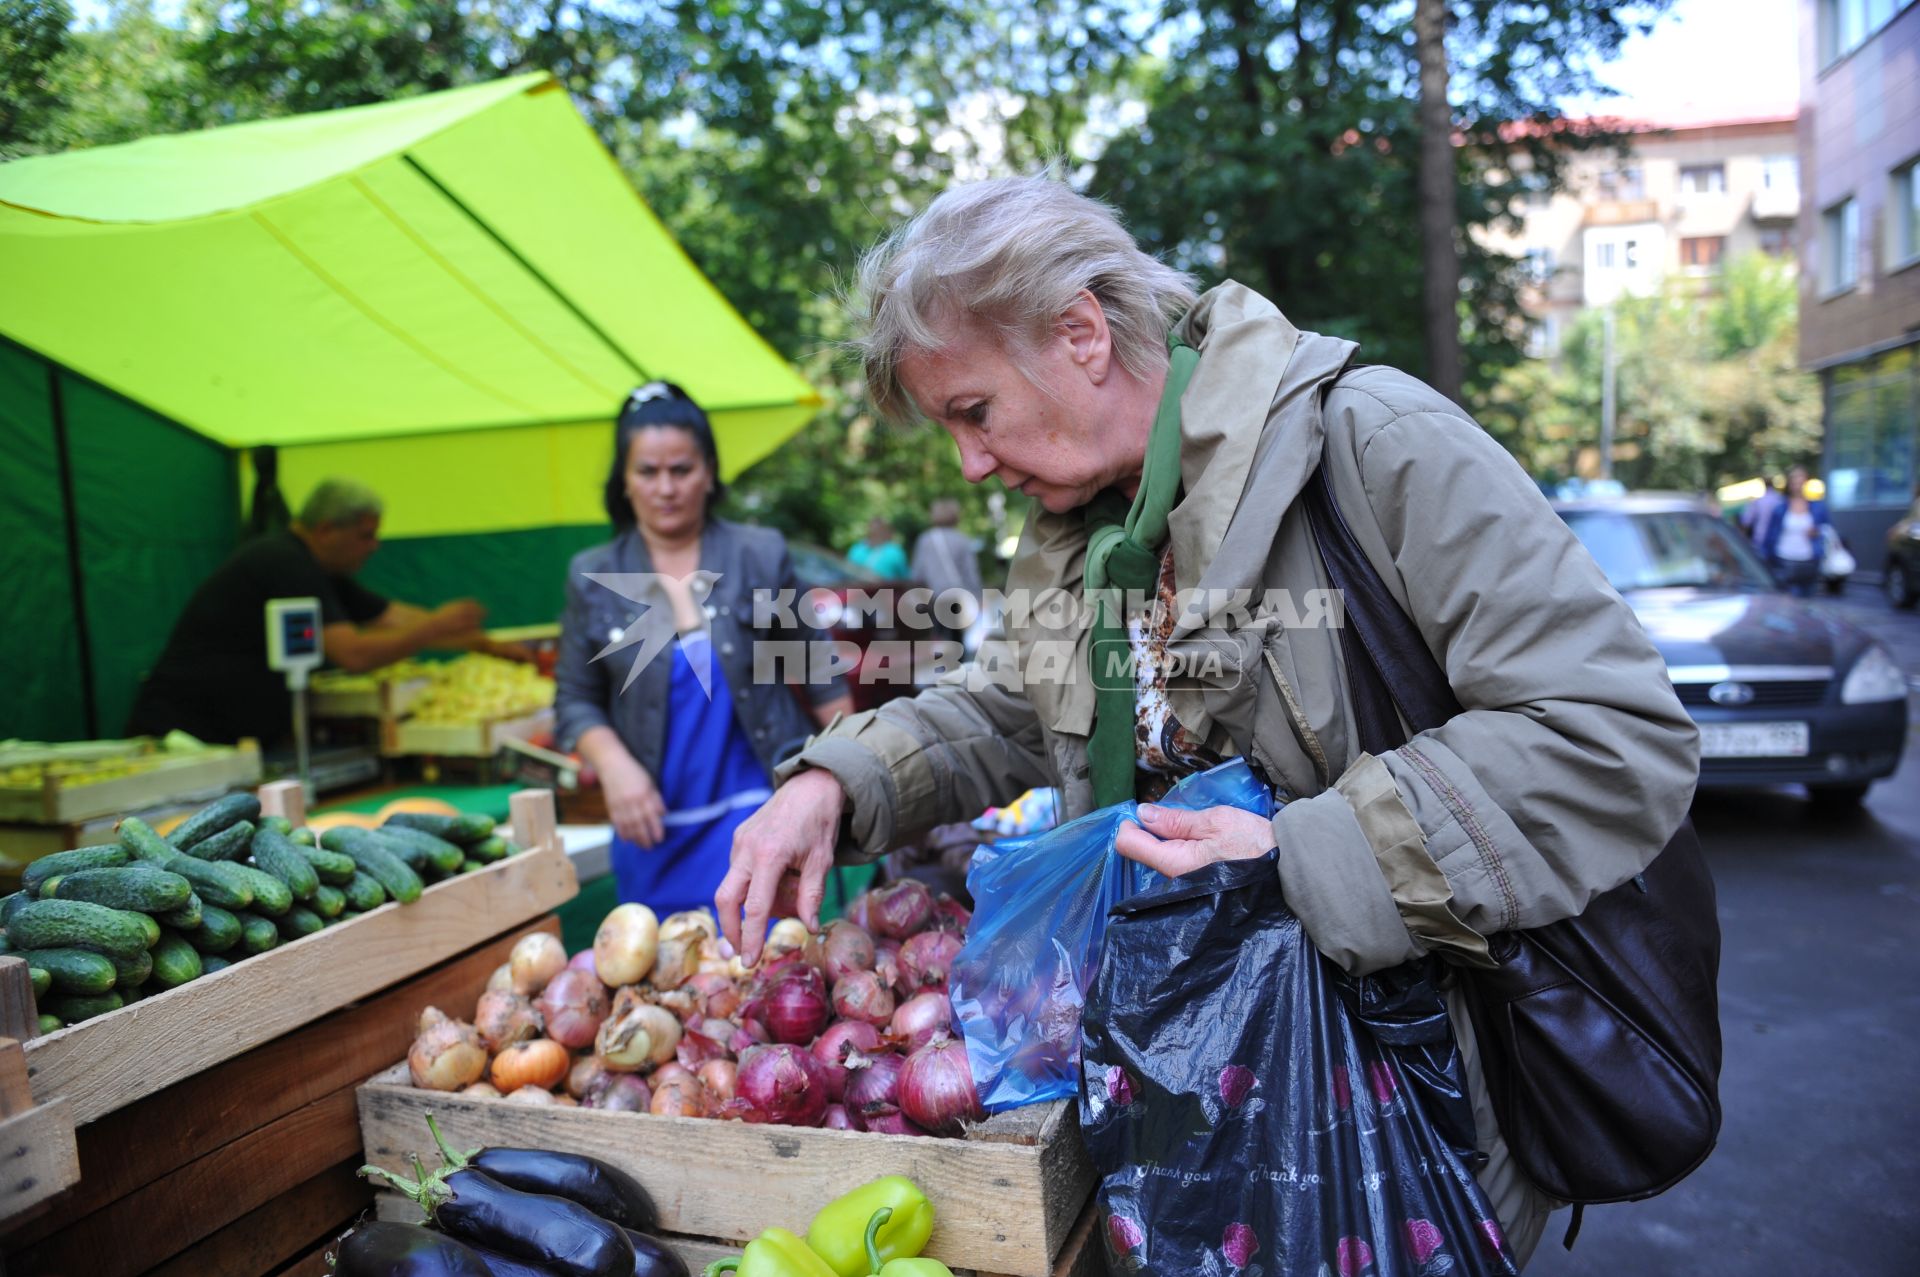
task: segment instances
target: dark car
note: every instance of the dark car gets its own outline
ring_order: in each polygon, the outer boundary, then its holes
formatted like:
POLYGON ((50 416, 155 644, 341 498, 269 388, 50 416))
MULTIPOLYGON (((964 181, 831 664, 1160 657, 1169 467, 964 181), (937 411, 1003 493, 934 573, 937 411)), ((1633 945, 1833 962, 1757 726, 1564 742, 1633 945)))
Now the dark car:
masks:
POLYGON ((1666 662, 1675 690, 1702 731, 1702 788, 1800 783, 1819 801, 1851 805, 1898 766, 1906 734, 1906 677, 1886 647, 1852 625, 1815 611, 1781 591, 1743 538, 1723 522, 1685 498, 1633 497, 1562 503, 1555 507, 1636 613, 1666 662))
POLYGON ((850 645, 845 655, 856 663, 844 672, 856 710, 870 709, 896 697, 910 695, 916 691, 912 638, 928 638, 887 622, 896 620, 849 597, 860 591, 870 598, 878 591, 910 589, 911 582, 890 581, 821 546, 790 540, 788 546, 798 580, 809 593, 807 619, 825 631, 832 642, 850 645))
POLYGON ((1920 501, 1916 503, 1906 517, 1889 529, 1887 540, 1887 557, 1882 579, 1883 589, 1890 604, 1899 609, 1912 608, 1920 599, 1920 501))

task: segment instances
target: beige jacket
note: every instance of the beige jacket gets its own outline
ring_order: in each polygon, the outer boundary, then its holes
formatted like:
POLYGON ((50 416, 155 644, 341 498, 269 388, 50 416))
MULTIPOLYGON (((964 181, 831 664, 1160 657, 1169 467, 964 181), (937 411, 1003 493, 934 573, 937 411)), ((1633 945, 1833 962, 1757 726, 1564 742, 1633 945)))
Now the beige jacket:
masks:
MULTIPOLYGON (((1322 953, 1357 974, 1437 950, 1464 963, 1484 959, 1486 935, 1564 919, 1645 867, 1684 818, 1698 771, 1697 733, 1633 614, 1516 463, 1462 411, 1424 384, 1388 368, 1350 366, 1353 344, 1295 329, 1267 299, 1231 282, 1207 293, 1180 326, 1202 357, 1182 401, 1182 500, 1169 519, 1178 588, 1198 591, 1199 613, 1181 618, 1175 645, 1197 655, 1196 672, 1169 689, 1180 720, 1224 753, 1248 754, 1290 800, 1274 818, 1284 892, 1322 953), (1323 455, 1334 498, 1370 560, 1426 638, 1465 713, 1380 758, 1359 752, 1337 629, 1322 622, 1327 579, 1296 496, 1323 455)), ((939 687, 837 723, 779 773, 811 765, 832 771, 850 795, 849 856, 872 859, 936 824, 968 818, 1035 785, 1061 785, 1066 818, 1092 807, 1086 744, 1094 707, 1081 630, 1047 623, 1046 611, 1010 622, 1007 639, 939 687)), ((1497 1135, 1466 1019, 1455 1004, 1454 1023, 1468 1060, 1487 1167, 1481 1177, 1517 1249, 1530 1253, 1550 1204, 1519 1180, 1497 1135)), ((1086 538, 1080 518, 1035 511, 1010 571, 1008 590, 1078 593, 1086 538)))

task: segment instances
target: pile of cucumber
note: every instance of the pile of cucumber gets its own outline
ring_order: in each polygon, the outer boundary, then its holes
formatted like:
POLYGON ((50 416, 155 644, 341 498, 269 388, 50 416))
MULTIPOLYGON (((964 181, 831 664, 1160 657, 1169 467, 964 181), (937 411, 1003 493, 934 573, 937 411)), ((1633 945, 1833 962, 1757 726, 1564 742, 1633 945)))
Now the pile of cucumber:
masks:
POLYGON ((377 830, 343 827, 316 836, 278 816, 263 816, 256 796, 240 792, 214 801, 163 837, 137 816, 119 822, 116 843, 57 853, 32 862, 22 875, 22 890, 0 900, 0 953, 14 953, 27 961, 44 1033, 98 1016, 388 903, 412 904, 431 881, 482 868, 518 851, 485 815, 398 813, 377 830))

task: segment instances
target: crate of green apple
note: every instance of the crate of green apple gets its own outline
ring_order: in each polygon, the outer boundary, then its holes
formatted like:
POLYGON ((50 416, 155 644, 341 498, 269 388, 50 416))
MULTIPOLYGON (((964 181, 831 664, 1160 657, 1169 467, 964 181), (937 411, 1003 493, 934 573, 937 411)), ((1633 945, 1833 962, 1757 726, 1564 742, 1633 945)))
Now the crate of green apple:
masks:
POLYGON ((961 904, 907 879, 857 897, 845 916, 813 935, 791 917, 773 925, 756 968, 745 968, 721 943, 712 913, 700 909, 658 919, 645 904, 621 904, 602 921, 592 947, 570 957, 550 934, 526 936, 494 977, 468 1021, 429 1007, 407 1063, 414 1086, 510 1101, 892 1134, 956 1136, 982 1115, 962 1043, 952 1023, 947 978, 969 917, 961 904))

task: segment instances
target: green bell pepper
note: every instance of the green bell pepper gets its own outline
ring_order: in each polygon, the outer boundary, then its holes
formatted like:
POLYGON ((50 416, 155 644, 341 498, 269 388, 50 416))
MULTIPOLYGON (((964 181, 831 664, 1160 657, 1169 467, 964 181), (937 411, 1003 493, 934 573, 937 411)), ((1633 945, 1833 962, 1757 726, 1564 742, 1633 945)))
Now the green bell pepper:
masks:
POLYGON ((839 1277, 867 1277, 870 1272, 866 1235, 878 1211, 890 1212, 879 1228, 875 1244, 883 1261, 918 1256, 926 1245, 934 1226, 934 1209, 924 1194, 910 1179, 896 1175, 880 1178, 850 1192, 823 1208, 812 1221, 806 1237, 807 1245, 825 1261, 839 1277))
POLYGON ((876 1236, 887 1223, 891 1214, 890 1209, 882 1207, 873 1217, 864 1236, 868 1277, 953 1277, 951 1270, 943 1263, 932 1259, 911 1257, 899 1258, 884 1262, 876 1236))
POLYGON ((800 1238, 788 1230, 776 1227, 767 1229, 757 1238, 748 1244, 740 1257, 717 1260, 705 1270, 705 1277, 716 1277, 720 1274, 737 1272, 742 1277, 837 1277, 835 1271, 800 1238))

